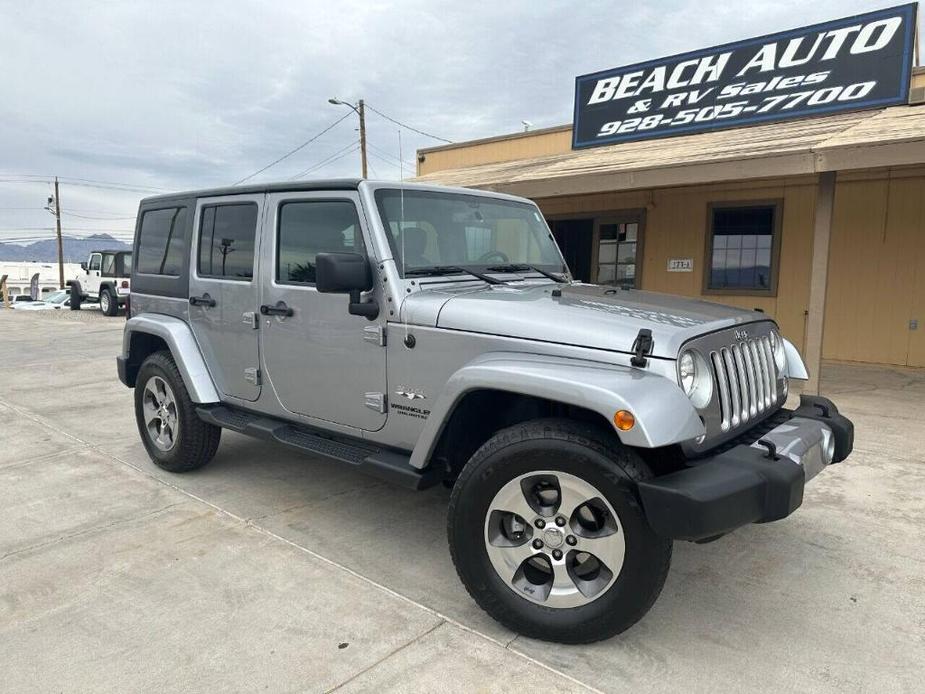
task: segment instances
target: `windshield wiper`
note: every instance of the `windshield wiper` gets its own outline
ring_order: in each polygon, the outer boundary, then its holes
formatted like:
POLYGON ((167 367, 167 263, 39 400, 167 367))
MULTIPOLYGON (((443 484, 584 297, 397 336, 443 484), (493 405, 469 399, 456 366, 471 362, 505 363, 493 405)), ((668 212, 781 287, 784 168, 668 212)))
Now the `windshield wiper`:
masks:
POLYGON ((511 264, 505 265, 492 266, 485 269, 489 271, 498 272, 522 272, 526 270, 532 271, 537 273, 558 283, 566 283, 568 280, 563 277, 541 269, 535 266, 524 264, 511 264))
POLYGON ((471 275, 490 284, 504 284, 503 281, 463 267, 457 266, 428 266, 408 269, 404 273, 405 276, 435 276, 445 274, 453 274, 466 273, 471 275))

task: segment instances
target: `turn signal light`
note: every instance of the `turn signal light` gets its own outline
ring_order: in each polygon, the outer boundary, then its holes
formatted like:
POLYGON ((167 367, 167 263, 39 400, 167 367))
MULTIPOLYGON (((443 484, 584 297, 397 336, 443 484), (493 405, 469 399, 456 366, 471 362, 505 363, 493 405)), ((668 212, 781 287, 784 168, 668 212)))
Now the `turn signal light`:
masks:
POLYGON ((633 414, 625 410, 619 410, 614 414, 613 421, 617 429, 623 431, 629 431, 635 424, 635 418, 633 414))

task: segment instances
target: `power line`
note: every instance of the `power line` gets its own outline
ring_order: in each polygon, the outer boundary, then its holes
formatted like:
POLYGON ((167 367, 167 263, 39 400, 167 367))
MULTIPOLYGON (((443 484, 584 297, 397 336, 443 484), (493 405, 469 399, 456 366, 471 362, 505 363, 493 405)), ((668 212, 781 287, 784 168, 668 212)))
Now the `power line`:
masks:
POLYGON ((128 216, 109 217, 89 216, 63 210, 62 211, 63 215, 74 217, 87 220, 110 221, 132 220, 136 219, 136 215, 128 216))
MULTIPOLYGON (((66 182, 71 185, 109 189, 138 191, 145 192, 166 192, 167 189, 128 183, 107 181, 75 177, 59 176, 59 182, 66 182)), ((52 183, 54 177, 45 175, 13 173, 0 173, 1 182, 38 183, 52 183)))
POLYGON ((394 119, 371 106, 367 102, 366 106, 372 111, 389 121, 406 129, 416 133, 445 143, 452 144, 452 141, 444 138, 439 137, 415 128, 394 119))
POLYGON ((394 161, 396 166, 400 164, 406 167, 414 168, 412 164, 374 145, 368 143, 369 147, 379 153, 381 159, 384 157, 394 161))
POLYGON ((333 160, 343 153, 345 155, 356 150, 350 149, 359 146, 359 140, 356 140, 337 150, 321 161, 311 165, 306 169, 296 174, 289 179, 294 180, 299 178, 333 160))
POLYGON ((360 149, 359 143, 347 151, 337 156, 333 156, 321 162, 302 173, 301 175, 307 175, 316 171, 331 163, 357 151, 360 149))
POLYGON ((235 182, 231 185, 238 185, 248 180, 274 166, 302 149, 322 136, 352 114, 349 112, 321 131, 295 148, 285 154, 269 164, 249 175, 235 182))

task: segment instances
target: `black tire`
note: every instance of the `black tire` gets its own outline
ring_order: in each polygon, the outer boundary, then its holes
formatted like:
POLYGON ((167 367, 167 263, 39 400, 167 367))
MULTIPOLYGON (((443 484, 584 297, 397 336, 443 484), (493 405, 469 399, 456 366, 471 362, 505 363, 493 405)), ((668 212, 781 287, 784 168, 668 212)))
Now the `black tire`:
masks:
POLYGON ((220 442, 221 428, 202 421, 195 412, 195 405, 190 398, 177 367, 168 351, 159 351, 148 356, 139 369, 135 389, 135 407, 136 421, 141 439, 152 461, 159 467, 167 471, 177 473, 198 469, 205 465, 214 457, 220 442), (161 450, 155 443, 145 424, 144 411, 145 387, 153 377, 159 377, 167 383, 172 391, 176 405, 176 414, 179 424, 176 439, 170 451, 161 450))
POLYGON ((657 536, 647 522, 635 491, 635 482, 653 476, 638 454, 620 444, 615 435, 591 425, 562 419, 546 419, 522 423, 500 431, 475 452, 461 472, 452 493, 448 515, 448 536, 452 558, 460 579, 478 605, 504 626, 531 638, 573 644, 599 641, 624 631, 641 619, 655 602, 666 580, 672 552, 672 541, 657 536), (496 494, 504 485, 522 475, 539 470, 554 470, 575 476, 599 490, 616 512, 624 535, 625 553, 621 570, 609 588, 585 605, 563 608, 545 606, 518 595, 493 567, 485 546, 486 514, 496 494))
POLYGON ((110 317, 116 316, 119 310, 118 301, 114 293, 107 287, 105 287, 100 290, 99 297, 100 307, 103 314, 110 317))
POLYGON ((70 301, 69 306, 70 310, 80 310, 82 301, 80 285, 76 283, 72 283, 70 286, 70 301))

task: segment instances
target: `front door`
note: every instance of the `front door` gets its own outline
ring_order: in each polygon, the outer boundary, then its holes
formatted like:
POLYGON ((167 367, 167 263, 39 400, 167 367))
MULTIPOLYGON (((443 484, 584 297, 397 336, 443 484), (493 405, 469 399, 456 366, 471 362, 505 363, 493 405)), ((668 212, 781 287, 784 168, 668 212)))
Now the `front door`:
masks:
POLYGON ((261 316, 261 350, 268 380, 284 408, 292 412, 321 420, 371 431, 381 428, 386 421, 386 352, 379 337, 379 330, 384 328, 384 317, 372 321, 348 313, 348 296, 341 294, 321 294, 315 288, 315 255, 326 252, 365 252, 364 232, 366 221, 356 192, 282 193, 268 195, 264 237, 274 248, 264 254, 261 304, 276 313, 261 316))
POLYGON ((258 309, 258 287, 255 275, 259 241, 257 231, 263 213, 264 195, 242 195, 213 199, 205 198, 198 200, 195 221, 195 240, 192 249, 189 295, 190 324, 217 388, 223 395, 249 401, 255 401, 260 394, 259 347, 256 313, 258 309))
POLYGON ((102 253, 93 253, 90 257, 85 280, 81 288, 83 293, 94 297, 98 296, 101 280, 102 253))

